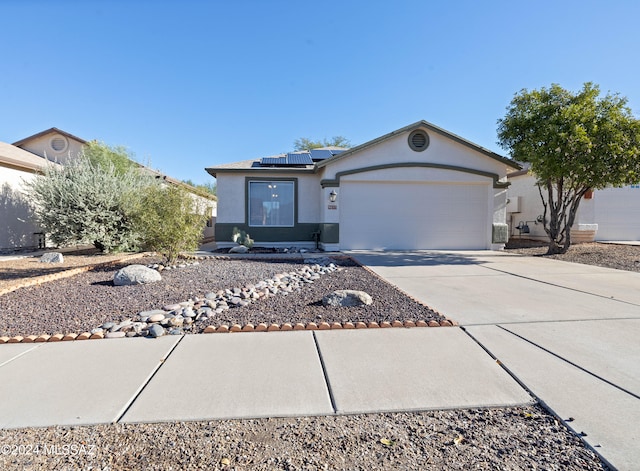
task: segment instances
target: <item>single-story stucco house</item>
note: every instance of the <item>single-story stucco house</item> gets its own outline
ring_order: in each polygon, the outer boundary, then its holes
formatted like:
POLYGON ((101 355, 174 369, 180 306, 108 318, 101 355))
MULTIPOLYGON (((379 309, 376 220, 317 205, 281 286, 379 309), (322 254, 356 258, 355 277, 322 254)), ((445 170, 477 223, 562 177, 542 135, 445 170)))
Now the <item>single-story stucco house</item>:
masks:
MULTIPOLYGON (((571 232, 571 238, 574 243, 597 241, 640 241, 640 183, 617 188, 612 187, 588 192, 581 202, 571 232)), ((508 192, 507 219, 510 229, 510 237, 549 240, 542 225, 538 220, 542 218, 544 210, 535 178, 526 168, 508 174, 509 187, 508 192)))
MULTIPOLYGON (((12 144, 0 142, 0 251, 7 252, 41 247, 45 242, 41 228, 37 226, 30 207, 24 193, 24 182, 34 178, 35 174, 41 172, 46 165, 65 165, 68 161, 81 153, 87 141, 64 131, 54 127, 20 140, 12 144)), ((155 170, 140 165, 141 170, 146 172, 168 184, 179 185, 189 191, 195 202, 209 209, 209 219, 203 235, 204 240, 213 240, 217 203, 216 198, 206 194, 191 186, 167 176, 155 170)))
POLYGON ((246 231, 259 246, 292 246, 314 248, 316 243, 324 250, 502 249, 507 240, 506 209, 507 173, 521 168, 517 163, 425 121, 420 121, 350 149, 324 148, 232 163, 205 169, 216 178, 219 205, 215 231, 218 247, 231 246, 233 228, 246 231))

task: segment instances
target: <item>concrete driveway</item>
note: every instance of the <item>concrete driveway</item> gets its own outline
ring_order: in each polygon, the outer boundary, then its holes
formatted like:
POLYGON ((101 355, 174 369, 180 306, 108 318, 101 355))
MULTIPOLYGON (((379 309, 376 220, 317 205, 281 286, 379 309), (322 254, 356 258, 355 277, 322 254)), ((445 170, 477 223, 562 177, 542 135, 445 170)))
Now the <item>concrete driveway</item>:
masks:
POLYGON ((609 464, 620 470, 636 470, 640 459, 640 273, 636 273, 499 252, 351 252, 352 256, 387 280, 414 297, 460 323, 461 328, 502 364, 505 369, 571 428, 609 464))

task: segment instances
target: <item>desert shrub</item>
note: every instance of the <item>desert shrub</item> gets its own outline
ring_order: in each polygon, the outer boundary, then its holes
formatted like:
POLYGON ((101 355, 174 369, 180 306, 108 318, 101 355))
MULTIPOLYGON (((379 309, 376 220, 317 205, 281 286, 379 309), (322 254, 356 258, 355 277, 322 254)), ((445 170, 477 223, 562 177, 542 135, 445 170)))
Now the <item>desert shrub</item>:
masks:
POLYGON ((132 213, 135 223, 136 232, 140 234, 142 243, 146 249, 156 251, 163 255, 169 263, 174 263, 181 252, 196 250, 201 239, 207 218, 206 208, 200 207, 186 190, 173 185, 167 186, 159 184, 154 184, 143 189, 132 213))
POLYGON ((139 238, 130 215, 130 208, 142 188, 149 185, 152 180, 136 171, 117 171, 114 165, 107 162, 99 164, 93 163, 83 154, 61 167, 50 165, 44 172, 25 184, 26 191, 33 205, 36 218, 50 239, 58 246, 66 246, 76 244, 92 244, 104 252, 111 252, 135 249, 139 238))

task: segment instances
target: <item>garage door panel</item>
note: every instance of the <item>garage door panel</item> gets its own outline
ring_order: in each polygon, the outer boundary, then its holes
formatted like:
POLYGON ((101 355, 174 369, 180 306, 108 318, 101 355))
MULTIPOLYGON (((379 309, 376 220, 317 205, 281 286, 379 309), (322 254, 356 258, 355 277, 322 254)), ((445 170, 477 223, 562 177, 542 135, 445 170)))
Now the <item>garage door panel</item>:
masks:
POLYGON ((640 240, 640 188, 634 185, 622 188, 610 188, 596 192, 594 201, 595 207, 595 220, 598 224, 598 230, 595 237, 599 240, 640 240))
POLYGON ((345 249, 486 249, 488 210, 488 186, 405 182, 344 182, 341 189, 340 246, 345 249))

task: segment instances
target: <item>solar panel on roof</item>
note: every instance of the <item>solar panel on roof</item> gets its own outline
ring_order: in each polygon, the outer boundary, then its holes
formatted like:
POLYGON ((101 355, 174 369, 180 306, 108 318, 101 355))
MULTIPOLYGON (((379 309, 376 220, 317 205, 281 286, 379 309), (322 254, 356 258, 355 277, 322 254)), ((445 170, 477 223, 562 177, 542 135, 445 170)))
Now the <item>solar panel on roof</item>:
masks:
POLYGON ((265 166, 292 166, 313 165, 313 161, 311 158, 309 153, 305 152, 303 153, 290 153, 285 156, 275 157, 263 157, 260 161, 260 165, 265 166))
POLYGON ((330 149, 311 149, 310 151, 312 160, 316 161, 321 160, 323 160, 329 158, 333 155, 330 149))
POLYGON ((341 150, 335 149, 330 150, 330 151, 332 155, 337 155, 341 153, 345 152, 345 149, 339 149, 341 150))
POLYGON ((260 160, 261 165, 286 165, 287 161, 287 157, 265 157, 260 160))
POLYGON ((287 156, 287 163, 291 165, 312 165, 313 162, 309 153, 288 153, 287 156))

